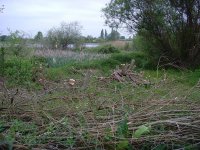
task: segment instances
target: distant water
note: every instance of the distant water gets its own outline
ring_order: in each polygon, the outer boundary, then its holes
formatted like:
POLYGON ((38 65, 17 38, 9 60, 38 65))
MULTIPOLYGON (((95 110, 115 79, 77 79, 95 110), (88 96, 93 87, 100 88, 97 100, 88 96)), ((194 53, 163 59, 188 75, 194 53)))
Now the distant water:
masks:
MULTIPOLYGON (((94 48, 99 46, 101 44, 99 43, 84 43, 83 46, 87 48, 94 48)), ((70 44, 69 43, 68 48, 74 48, 74 44, 70 44)))
MULTIPOLYGON (((94 48, 100 46, 100 43, 85 43, 84 42, 83 47, 90 48, 94 48)), ((45 47, 41 44, 28 44, 28 47, 41 48, 45 47)), ((74 44, 70 44, 66 47, 72 49, 74 48, 74 44)), ((1 46, 1 45, 0 44, 0 46, 1 46)))

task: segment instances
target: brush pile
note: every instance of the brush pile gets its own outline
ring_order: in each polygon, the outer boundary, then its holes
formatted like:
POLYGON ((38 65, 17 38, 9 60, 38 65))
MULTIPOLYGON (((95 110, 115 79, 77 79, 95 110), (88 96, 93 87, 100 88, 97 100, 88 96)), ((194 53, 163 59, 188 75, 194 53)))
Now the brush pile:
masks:
POLYGON ((136 61, 132 60, 131 64, 121 64, 120 69, 119 67, 115 70, 114 71, 112 75, 112 78, 120 82, 130 81, 134 84, 133 85, 137 86, 135 85, 149 84, 149 82, 148 81, 143 79, 144 78, 143 76, 143 72, 139 73, 135 72, 132 71, 134 70, 136 66, 135 67, 135 62, 136 61))
POLYGON ((105 81, 107 79, 115 80, 119 82, 131 83, 134 85, 132 86, 145 85, 150 85, 150 82, 149 81, 144 79, 144 75, 143 72, 136 72, 135 70, 136 64, 135 66, 135 62, 133 59, 130 64, 121 64, 121 65, 116 67, 116 68, 113 72, 111 76, 112 77, 107 78, 105 77, 101 77, 98 79, 105 81))

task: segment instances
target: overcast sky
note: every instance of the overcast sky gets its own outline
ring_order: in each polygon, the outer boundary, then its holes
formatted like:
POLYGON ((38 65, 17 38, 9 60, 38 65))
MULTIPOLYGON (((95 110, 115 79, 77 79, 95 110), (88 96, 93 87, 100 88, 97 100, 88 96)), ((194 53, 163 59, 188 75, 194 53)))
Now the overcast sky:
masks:
POLYGON ((13 31, 18 30, 22 30, 29 34, 29 35, 33 36, 39 31, 46 33, 51 27, 58 26, 62 21, 69 22, 78 21, 83 27, 82 31, 83 35, 90 35, 98 37, 102 28, 109 30, 109 28, 105 26, 104 21, 102 15, 101 9, 105 7, 106 3, 110 2, 110 0, 0 0, 0 4, 5 5, 5 9, 0 15, 0 23, 1 21, 0 30, 0 34, 8 34, 8 28, 13 31))

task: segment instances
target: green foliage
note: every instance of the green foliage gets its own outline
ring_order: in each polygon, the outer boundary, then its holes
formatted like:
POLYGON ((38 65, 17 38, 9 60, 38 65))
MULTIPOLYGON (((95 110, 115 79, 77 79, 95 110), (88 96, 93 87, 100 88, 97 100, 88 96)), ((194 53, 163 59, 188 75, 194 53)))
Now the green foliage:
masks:
POLYGON ((43 33, 40 31, 35 35, 34 40, 38 41, 36 42, 43 40, 43 33))
POLYGON ((19 120, 14 120, 13 119, 12 124, 10 128, 7 133, 6 138, 9 142, 14 141, 17 137, 18 139, 17 135, 22 137, 21 140, 21 142, 29 145, 31 144, 32 145, 36 144, 37 142, 36 138, 38 137, 36 136, 37 126, 35 124, 31 123, 32 124, 24 122, 23 122, 19 120))
POLYGON ((83 38, 85 43, 90 43, 97 42, 97 38, 96 38, 92 36, 89 35, 85 37, 81 37, 83 38))
POLYGON ((185 62, 189 64, 196 65, 200 64, 199 58, 200 58, 199 48, 198 44, 200 39, 199 36, 200 31, 199 24, 199 15, 200 7, 199 0, 186 1, 168 0, 153 0, 155 1, 143 0, 138 1, 136 0, 131 1, 125 0, 112 0, 103 10, 106 18, 106 22, 109 26, 118 28, 125 25, 129 31, 133 32, 137 31, 138 34, 144 38, 146 43, 148 41, 149 45, 153 48, 148 49, 149 54, 154 57, 163 55, 168 57, 168 62, 174 62, 174 60, 179 60, 176 62, 185 62))
POLYGON ((103 39, 105 38, 104 34, 104 30, 102 29, 101 31, 100 38, 103 39))
POLYGON ((128 127, 128 123, 127 125, 128 121, 125 117, 125 119, 121 121, 118 125, 118 127, 116 133, 118 137, 124 138, 128 136, 129 132, 128 127))
POLYGON ((39 56, 34 56, 30 58, 31 63, 35 65, 43 64, 43 65, 47 64, 47 59, 45 57, 39 56))
POLYGON ((133 40, 133 49, 134 51, 138 51, 144 53, 145 53, 148 58, 148 60, 151 65, 152 66, 156 67, 160 56, 161 54, 161 52, 157 46, 156 48, 154 44, 153 44, 155 40, 138 35, 136 35, 133 40))
POLYGON ((101 65, 102 67, 105 66, 112 68, 114 68, 118 65, 125 63, 130 63, 134 58, 136 67, 141 69, 142 68, 152 68, 152 67, 147 56, 144 53, 140 52, 133 52, 131 53, 124 53, 112 54, 110 58, 103 60, 102 61, 101 65))
POLYGON ((192 144, 190 145, 189 145, 183 148, 185 150, 198 150, 199 148, 199 144, 192 144))
POLYGON ((158 70, 158 74, 153 71, 148 71, 149 75, 150 73, 152 77, 157 77, 159 78, 165 74, 166 74, 169 79, 174 80, 175 77, 176 79, 176 81, 180 83, 185 85, 186 86, 194 86, 198 83, 200 75, 200 69, 192 70, 193 71, 189 70, 191 71, 187 70, 189 71, 183 71, 175 69, 169 69, 165 70, 158 70))
POLYGON ((136 138, 140 138, 142 135, 150 132, 150 127, 148 127, 144 125, 143 125, 139 127, 135 132, 133 136, 136 138))
POLYGON ((105 39, 109 38, 108 37, 108 34, 106 28, 105 30, 105 39))
POLYGON ((125 141, 121 141, 117 144, 116 149, 117 150, 131 150, 130 145, 128 140, 123 140, 125 141))
MULTIPOLYGON (((5 127, 3 122, 1 120, 0 122, 0 135, 5 129, 5 127)), ((1 139, 1 138, 0 137, 0 139, 1 139)))
POLYGON ((8 46, 6 48, 6 54, 11 55, 23 57, 28 55, 30 53, 31 49, 27 47, 26 42, 27 42, 25 38, 25 33, 21 31, 15 30, 17 31, 13 32, 11 31, 9 36, 7 40, 8 46))
POLYGON ((200 69, 197 69, 191 72, 186 73, 186 77, 185 82, 190 85, 193 86, 197 84, 200 78, 200 69))
POLYGON ((119 53, 120 51, 120 50, 113 46, 109 44, 110 45, 105 45, 94 48, 96 49, 93 50, 99 53, 107 54, 114 53, 119 53))
POLYGON ((32 68, 33 66, 29 60, 24 59, 16 57, 13 57, 11 58, 7 60, 6 59, 5 66, 5 76, 8 80, 11 84, 12 83, 20 85, 29 85, 30 82, 32 78, 32 68))
POLYGON ((8 36, 6 35, 1 35, 0 37, 0 41, 3 42, 5 42, 7 40, 8 36))
POLYGON ((54 81, 58 81, 67 75, 67 74, 66 70, 67 71, 66 67, 60 67, 58 68, 52 68, 48 69, 47 74, 46 73, 47 78, 54 81))
POLYGON ((108 59, 100 61, 99 66, 101 66, 102 69, 104 69, 108 70, 112 68, 112 69, 116 67, 116 65, 120 65, 120 62, 111 58, 108 59))
POLYGON ((111 32, 107 37, 107 39, 112 41, 120 39, 120 33, 116 30, 112 29, 111 32))
POLYGON ((35 82, 34 84, 33 78, 36 76, 37 72, 34 72, 34 68, 39 68, 41 64, 46 64, 45 59, 41 57, 42 58, 36 57, 34 57, 30 59, 26 59, 19 57, 10 57, 5 61, 4 68, 4 76, 6 77, 7 81, 7 83, 11 86, 18 85, 27 86, 25 87, 36 86, 38 85, 35 82))

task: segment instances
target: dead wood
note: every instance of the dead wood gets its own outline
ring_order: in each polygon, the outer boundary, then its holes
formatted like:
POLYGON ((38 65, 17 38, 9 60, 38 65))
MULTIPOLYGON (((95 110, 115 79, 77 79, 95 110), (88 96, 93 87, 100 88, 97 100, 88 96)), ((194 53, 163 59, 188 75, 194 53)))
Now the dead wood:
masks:
POLYGON ((114 70, 112 74, 111 78, 119 82, 126 82, 124 81, 131 82, 134 86, 141 85, 146 85, 150 84, 150 82, 144 79, 142 71, 141 73, 139 73, 135 71, 134 72, 135 67, 136 67, 134 63, 136 62, 133 59, 132 62, 129 64, 121 64, 121 66, 114 70))

